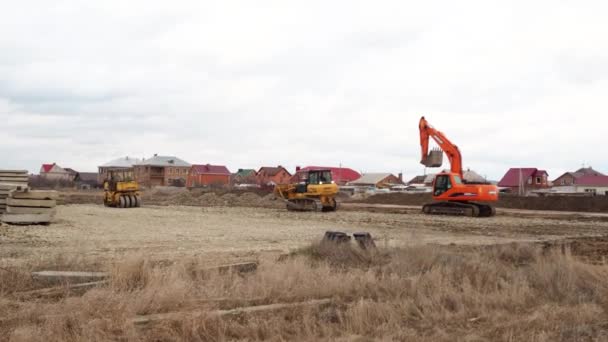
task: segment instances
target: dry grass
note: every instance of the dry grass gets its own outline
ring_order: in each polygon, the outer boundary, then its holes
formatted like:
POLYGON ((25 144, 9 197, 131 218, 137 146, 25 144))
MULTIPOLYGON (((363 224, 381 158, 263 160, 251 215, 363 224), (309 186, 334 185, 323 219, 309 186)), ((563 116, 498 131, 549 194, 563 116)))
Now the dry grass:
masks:
POLYGON ((12 341, 68 341, 147 340, 170 341, 275 340, 326 340, 367 341, 373 339, 443 341, 543 341, 608 340, 608 266, 583 263, 571 255, 566 247, 547 250, 528 245, 513 245, 474 249, 428 246, 368 253, 349 247, 335 249, 322 244, 297 252, 282 262, 261 264, 257 272, 247 275, 199 272, 207 266, 204 260, 183 260, 167 265, 155 264, 136 256, 111 265, 97 265, 78 260, 50 260, 47 264, 38 259, 18 270, 0 270, 0 335, 12 341), (59 269, 64 269, 106 270, 112 274, 109 284, 78 296, 20 302, 15 299, 15 292, 37 287, 26 271, 45 268, 59 269), (181 311, 209 311, 251 305, 305 301, 320 298, 332 298, 332 305, 243 315, 227 318, 188 316, 183 320, 159 322, 142 328, 129 322, 137 315, 181 311))

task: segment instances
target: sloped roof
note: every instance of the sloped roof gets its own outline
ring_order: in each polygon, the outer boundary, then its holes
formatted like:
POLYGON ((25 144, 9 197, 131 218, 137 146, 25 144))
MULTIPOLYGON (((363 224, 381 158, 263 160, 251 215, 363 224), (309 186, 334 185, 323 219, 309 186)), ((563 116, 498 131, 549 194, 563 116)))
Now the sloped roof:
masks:
POLYGON ((71 168, 64 168, 65 171, 72 175, 74 175, 78 174, 78 172, 71 168))
POLYGON ((160 156, 156 155, 152 157, 136 163, 136 165, 156 166, 169 167, 189 167, 192 165, 185 161, 174 156, 160 156))
POLYGON ((254 176, 256 173, 257 172, 253 169, 239 169, 235 174, 235 176, 242 177, 247 177, 253 174, 254 176))
POLYGON ((605 176, 604 174, 600 172, 595 170, 591 167, 585 167, 587 168, 582 167, 573 173, 581 176, 586 175, 605 176))
POLYGON ((200 165, 194 164, 196 165, 192 165, 192 172, 196 173, 197 174, 204 174, 229 175, 231 174, 227 167, 222 165, 214 165, 208 164, 200 165))
POLYGON ((281 170, 285 170, 287 173, 287 174, 291 176, 291 173, 281 166, 277 166, 279 167, 261 167, 258 172, 259 173, 263 173, 267 176, 274 176, 278 174, 281 170))
POLYGON ((362 176, 358 172, 350 168, 338 167, 309 166, 307 166, 301 169, 297 172, 304 172, 316 170, 330 170, 332 174, 332 179, 336 182, 348 182, 356 180, 362 176))
POLYGON ((121 167, 128 168, 133 167, 136 163, 140 162, 140 160, 136 158, 131 158, 127 156, 123 157, 112 160, 106 163, 101 165, 100 167, 121 167))
POLYGON ((413 184, 423 184, 426 178, 426 175, 420 175, 416 176, 407 182, 408 185, 413 184))
POLYGON ((525 183, 528 178, 534 176, 538 176, 542 174, 547 174, 546 170, 540 170, 536 168, 510 168, 507 172, 503 177, 498 183, 498 187, 518 187, 520 184, 520 179, 525 183))
POLYGON ((384 179, 392 175, 391 173, 365 173, 358 179, 354 181, 353 181, 349 183, 356 184, 361 184, 368 185, 366 184, 372 185, 376 184, 380 182, 384 179))
POLYGON ((486 179, 474 171, 469 169, 463 172, 463 178, 465 182, 473 183, 477 183, 486 182, 486 179))
POLYGON ((95 172, 80 172, 78 175, 80 181, 87 182, 97 182, 97 180, 98 174, 95 172))
POLYGON ((585 175, 575 180, 575 185, 590 186, 604 186, 608 187, 608 176, 604 176, 602 175, 598 176, 594 175, 585 175))

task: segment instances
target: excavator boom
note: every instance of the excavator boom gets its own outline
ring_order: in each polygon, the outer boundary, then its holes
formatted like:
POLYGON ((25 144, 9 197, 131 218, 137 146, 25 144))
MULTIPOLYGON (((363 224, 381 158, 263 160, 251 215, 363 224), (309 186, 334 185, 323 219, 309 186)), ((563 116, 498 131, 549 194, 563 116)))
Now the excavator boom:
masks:
POLYGON ((424 116, 420 120, 419 124, 420 136, 421 152, 422 156, 421 163, 422 164, 428 167, 432 167, 429 163, 429 141, 431 137, 438 145, 448 158, 451 166, 451 172, 458 174, 461 178, 463 177, 462 168, 462 157, 460 151, 457 146, 450 141, 443 133, 437 130, 428 123, 424 116))
POLYGON ((444 151, 450 161, 451 171, 437 174, 433 182, 433 199, 438 202, 423 205, 423 212, 427 214, 460 215, 479 217, 486 217, 495 215, 495 209, 488 204, 477 203, 474 201, 487 202, 498 201, 498 190, 495 185, 487 184, 477 184, 465 183, 462 170, 462 157, 459 148, 446 137, 444 133, 437 130, 428 123, 425 117, 421 117, 419 124, 421 151, 421 164, 430 167, 440 167, 444 151), (429 142, 431 138, 436 142, 440 150, 429 151, 429 142))

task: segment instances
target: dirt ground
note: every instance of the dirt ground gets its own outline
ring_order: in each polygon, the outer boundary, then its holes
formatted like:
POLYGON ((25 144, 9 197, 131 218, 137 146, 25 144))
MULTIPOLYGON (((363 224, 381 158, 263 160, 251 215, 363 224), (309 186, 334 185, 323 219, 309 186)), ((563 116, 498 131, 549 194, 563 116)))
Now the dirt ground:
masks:
POLYGON ((580 250, 606 252, 595 245, 608 237, 608 221, 602 216, 568 215, 552 216, 542 212, 532 212, 522 215, 515 213, 502 213, 492 218, 475 218, 426 216, 413 211, 403 213, 375 212, 359 208, 329 213, 305 213, 289 212, 283 209, 234 207, 152 206, 130 209, 115 209, 93 204, 60 205, 55 220, 50 226, 0 226, 0 259, 3 263, 17 265, 23 260, 56 256, 77 256, 99 260, 121 258, 130 254, 144 255, 155 260, 172 260, 184 256, 202 257, 211 264, 274 257, 322 238, 325 231, 334 230, 352 233, 362 231, 370 232, 379 245, 392 247, 431 244, 486 245, 514 242, 543 242, 567 239, 591 237, 595 247, 587 249, 588 243, 581 242, 577 245, 580 250))

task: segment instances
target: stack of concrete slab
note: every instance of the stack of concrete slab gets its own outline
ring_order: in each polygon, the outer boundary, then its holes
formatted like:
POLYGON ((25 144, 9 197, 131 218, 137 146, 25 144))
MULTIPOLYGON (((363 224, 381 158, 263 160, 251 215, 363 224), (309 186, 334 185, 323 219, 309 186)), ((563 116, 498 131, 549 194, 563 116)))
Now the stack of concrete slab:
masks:
POLYGON ((14 224, 49 224, 55 215, 56 211, 56 202, 58 195, 57 191, 47 190, 27 190, 13 190, 9 192, 9 196, 6 200, 6 210, 1 219, 3 223, 14 224))
POLYGON ((6 200, 8 196, 10 191, 17 189, 24 190, 28 188, 28 170, 0 170, 0 215, 6 211, 6 200))

